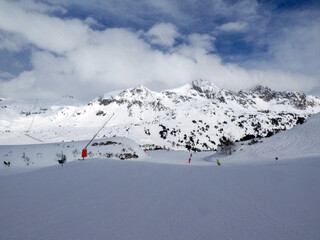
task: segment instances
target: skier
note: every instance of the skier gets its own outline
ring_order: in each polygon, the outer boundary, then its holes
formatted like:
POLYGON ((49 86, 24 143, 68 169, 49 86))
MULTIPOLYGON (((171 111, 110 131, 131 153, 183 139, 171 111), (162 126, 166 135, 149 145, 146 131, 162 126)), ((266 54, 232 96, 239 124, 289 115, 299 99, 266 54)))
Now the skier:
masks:
POLYGON ((189 161, 189 165, 191 161, 191 158, 190 156, 188 163, 189 161))
POLYGON ((217 162, 218 166, 221 166, 220 162, 217 158, 217 162))

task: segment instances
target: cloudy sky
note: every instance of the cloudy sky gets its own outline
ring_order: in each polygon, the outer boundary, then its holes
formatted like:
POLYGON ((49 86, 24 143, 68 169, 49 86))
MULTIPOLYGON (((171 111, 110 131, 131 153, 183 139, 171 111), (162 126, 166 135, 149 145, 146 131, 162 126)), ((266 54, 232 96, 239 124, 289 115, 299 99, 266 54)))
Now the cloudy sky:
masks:
POLYGON ((112 90, 138 86, 142 84, 153 90, 161 90, 177 87, 199 78, 211 81, 220 88, 237 90, 249 88, 257 84, 268 86, 276 90, 296 90, 320 96, 320 0, 240 0, 90 0, 0 0, 0 97, 15 98, 55 98, 68 94, 83 100, 90 100, 102 94, 112 90))

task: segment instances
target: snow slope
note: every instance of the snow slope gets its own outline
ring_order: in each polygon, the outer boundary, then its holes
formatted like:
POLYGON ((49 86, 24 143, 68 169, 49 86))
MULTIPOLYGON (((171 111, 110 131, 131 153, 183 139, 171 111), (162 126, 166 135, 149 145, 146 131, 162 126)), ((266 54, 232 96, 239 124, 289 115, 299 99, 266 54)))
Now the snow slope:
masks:
POLYGON ((231 163, 243 162, 245 163, 249 161, 252 162, 274 162, 276 157, 278 157, 279 161, 294 159, 313 158, 320 158, 320 114, 316 114, 308 119, 307 122, 301 125, 297 125, 293 128, 284 132, 281 132, 271 137, 258 140, 260 143, 251 145, 247 145, 250 141, 243 145, 238 144, 237 151, 234 155, 226 158, 226 160, 233 162, 231 163), (237 160, 241 158, 241 161, 237 160))
POLYGON ((228 167, 179 165, 155 164, 143 162, 104 160, 80 161, 67 164, 63 167, 55 166, 28 173, 0 177, 1 198, 0 203, 0 239, 14 239, 32 240, 37 239, 57 240, 62 239, 168 239, 183 240, 204 239, 229 240, 258 239, 262 240, 273 239, 291 240, 312 239, 319 239, 320 233, 320 191, 320 165, 318 159, 312 158, 294 162, 290 166, 279 163, 278 165, 241 165, 228 167))

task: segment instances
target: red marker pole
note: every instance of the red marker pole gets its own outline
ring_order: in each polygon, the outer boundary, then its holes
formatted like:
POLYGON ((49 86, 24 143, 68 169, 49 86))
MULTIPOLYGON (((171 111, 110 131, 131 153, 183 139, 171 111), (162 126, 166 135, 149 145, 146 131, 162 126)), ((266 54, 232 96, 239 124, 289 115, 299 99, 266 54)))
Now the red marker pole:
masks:
POLYGON ((90 144, 96 137, 98 134, 105 126, 111 119, 114 115, 114 112, 111 116, 104 124, 94 136, 85 147, 82 151, 82 156, 84 161, 85 156, 86 158, 87 156, 87 148, 90 144))

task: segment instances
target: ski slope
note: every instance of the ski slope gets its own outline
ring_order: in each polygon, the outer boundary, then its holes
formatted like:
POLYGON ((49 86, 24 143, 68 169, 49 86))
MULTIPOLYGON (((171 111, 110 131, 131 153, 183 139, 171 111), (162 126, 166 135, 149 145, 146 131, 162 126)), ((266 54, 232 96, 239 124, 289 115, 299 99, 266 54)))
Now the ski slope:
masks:
POLYGON ((306 123, 296 126, 292 129, 281 132, 272 137, 260 139, 259 142, 262 141, 262 143, 255 144, 250 146, 246 144, 241 146, 241 143, 238 143, 236 155, 226 158, 226 161, 229 161, 233 163, 267 163, 275 160, 275 157, 278 157, 279 161, 294 159, 313 158, 319 158, 320 154, 320 113, 308 118, 306 123))
POLYGON ((190 152, 178 151, 160 151, 146 152, 150 156, 145 160, 123 161, 112 159, 95 158, 84 161, 69 162, 62 167, 57 164, 26 172, 27 167, 21 168, 19 175, 14 169, 6 168, 0 172, 0 239, 155 239, 207 239, 228 240, 259 239, 263 240, 272 239, 291 240, 312 239, 316 240, 320 238, 320 163, 319 144, 320 114, 308 119, 306 123, 267 139, 262 139, 262 143, 251 145, 238 145, 235 153, 228 157, 223 157, 211 152, 193 153, 191 164, 187 164, 190 152), (223 162, 221 168, 215 164, 217 157, 223 162), (275 163, 274 156, 279 156, 279 161, 275 163))
POLYGON ((319 199, 320 167, 318 159, 303 159, 304 163, 296 161, 289 165, 280 163, 276 165, 242 165, 225 167, 160 164, 141 162, 107 160, 95 160, 69 163, 63 167, 55 166, 32 172, 1 177, 0 186, 1 192, 0 235, 2 239, 134 239, 266 239, 319 239, 320 207, 319 199))

